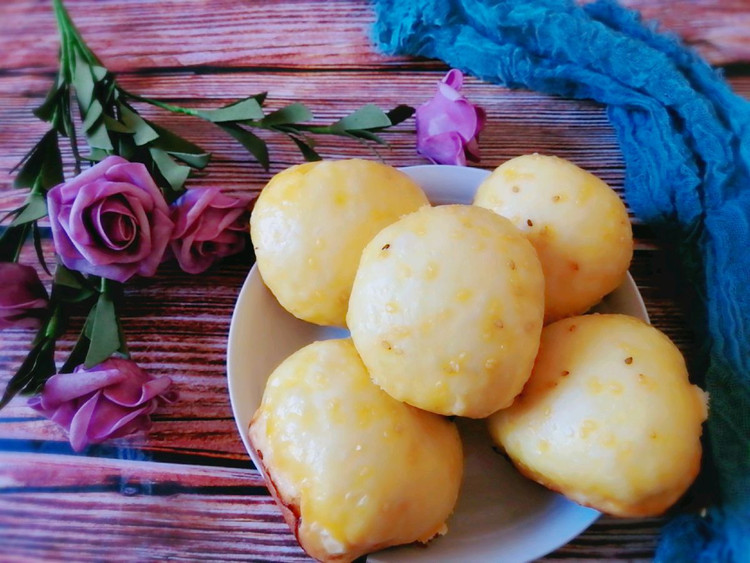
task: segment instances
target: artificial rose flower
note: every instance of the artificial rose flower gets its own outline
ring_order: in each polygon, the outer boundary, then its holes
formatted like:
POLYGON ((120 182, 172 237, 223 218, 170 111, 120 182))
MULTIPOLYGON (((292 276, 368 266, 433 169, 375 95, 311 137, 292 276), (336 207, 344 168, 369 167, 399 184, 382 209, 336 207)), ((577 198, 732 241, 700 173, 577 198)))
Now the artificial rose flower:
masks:
POLYGON ((39 328, 48 302, 47 294, 34 268, 29 266, 16 263, 2 262, 0 266, 0 330, 12 326, 22 328, 39 328))
POLYGON ((478 162, 480 155, 477 137, 484 125, 485 111, 473 105, 459 93, 463 83, 463 75, 458 69, 451 69, 438 85, 438 90, 433 98, 416 109, 417 152, 437 164, 466 165, 466 159, 478 162))
POLYGON ((51 189, 47 195, 51 227, 56 251, 64 265, 71 269, 123 282, 135 275, 152 276, 161 262, 173 228, 168 207, 161 192, 143 164, 130 162, 118 156, 109 156, 96 165, 70 180, 51 189))
POLYGON ((153 378, 131 360, 113 357, 90 369, 79 366, 71 373, 56 374, 47 381, 40 395, 29 400, 29 405, 45 417, 57 423, 68 431, 70 443, 75 451, 81 451, 88 443, 98 443, 108 439, 120 437, 142 430, 148 430, 151 426, 151 415, 161 403, 172 403, 177 397, 177 393, 170 389, 172 382, 168 376, 153 378))
POLYGON ((183 270, 192 274, 201 273, 211 266, 217 259, 238 253, 244 248, 247 236, 249 215, 248 210, 249 198, 231 197, 214 188, 199 188, 189 190, 173 203, 171 210, 171 217, 175 225, 170 244, 172 252, 183 270))

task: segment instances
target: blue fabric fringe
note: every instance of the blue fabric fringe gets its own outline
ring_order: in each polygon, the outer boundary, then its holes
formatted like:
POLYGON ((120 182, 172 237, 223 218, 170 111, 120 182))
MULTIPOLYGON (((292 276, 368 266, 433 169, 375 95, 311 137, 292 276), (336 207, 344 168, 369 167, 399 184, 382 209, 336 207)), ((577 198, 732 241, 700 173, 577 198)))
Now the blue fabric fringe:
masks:
POLYGON ((671 520, 663 530, 656 556, 657 561, 750 562, 750 291, 746 288, 750 282, 750 103, 732 92, 720 75, 676 39, 642 22, 637 14, 607 0, 581 7, 569 0, 374 0, 378 17, 373 30, 379 46, 386 52, 437 58, 485 81, 573 98, 592 99, 606 105, 626 163, 626 197, 633 212, 678 248, 687 280, 697 295, 692 313, 704 345, 705 374, 693 374, 710 394, 710 413, 707 426, 709 453, 717 475, 718 500, 702 515, 682 515, 671 520))

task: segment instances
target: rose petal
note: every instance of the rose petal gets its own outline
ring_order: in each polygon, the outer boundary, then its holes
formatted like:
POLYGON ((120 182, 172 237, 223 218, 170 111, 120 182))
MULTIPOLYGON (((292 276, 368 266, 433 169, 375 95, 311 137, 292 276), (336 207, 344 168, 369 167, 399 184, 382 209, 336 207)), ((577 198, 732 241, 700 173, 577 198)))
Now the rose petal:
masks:
POLYGON ((137 270, 138 274, 145 277, 149 277, 154 275, 161 261, 171 237, 172 230, 174 225, 166 212, 164 212, 160 209, 154 209, 153 216, 152 232, 150 234, 151 253, 144 259, 140 263, 137 270))
POLYGON ((423 156, 438 164, 448 164, 466 166, 466 160, 463 148, 463 140, 457 132, 453 131, 449 131, 433 136, 420 138, 417 147, 417 151, 423 156))
POLYGON ((67 201, 72 201, 80 191, 81 187, 86 185, 92 181, 103 176, 110 167, 129 162, 122 157, 113 155, 106 158, 73 178, 50 189, 47 194, 48 200, 50 196, 56 199, 67 201))
POLYGON ((70 424, 69 433, 69 440, 74 451, 81 451, 89 442, 88 434, 90 422, 96 408, 100 395, 99 391, 91 396, 76 412, 70 424))
POLYGON ((92 211, 92 220, 101 239, 110 249, 121 251, 125 250, 132 244, 138 232, 138 228, 135 215, 130 207, 123 201, 114 197, 101 200, 92 211))
POLYGON ((462 90, 463 82, 463 74, 460 70, 456 69, 452 69, 443 77, 442 82, 456 91, 462 90))
POLYGON ((88 371, 78 371, 71 373, 62 373, 54 375, 47 380, 42 397, 42 404, 45 409, 51 409, 64 402, 85 396, 102 388, 119 383, 128 375, 116 369, 100 369, 88 371))
POLYGON ((437 96, 417 109, 417 125, 418 135, 423 134, 427 136, 432 136, 447 132, 454 131, 458 132, 465 142, 475 135, 477 124, 477 115, 473 106, 463 98, 451 101, 441 96, 437 96))
MULTIPOLYGON (((158 209, 164 214, 168 214, 168 206, 161 192, 146 168, 142 163, 132 163, 126 162, 113 166, 107 171, 106 175, 108 179, 114 182, 120 182, 132 184, 141 188, 144 192, 148 194, 148 199, 153 206, 153 209, 158 209)), ((147 209, 150 212, 152 208, 147 209)))
POLYGON ((129 381, 122 384, 109 387, 103 391, 106 398, 114 403, 124 407, 136 407, 150 401, 163 393, 173 384, 169 377, 163 376, 158 378, 147 381, 139 387, 132 385, 129 381))
POLYGON ((150 416, 160 404, 173 402, 178 397, 169 377, 153 378, 131 360, 113 357, 89 370, 80 365, 74 373, 55 375, 47 381, 40 396, 29 401, 29 406, 44 416, 56 422, 68 431, 71 444, 76 451, 83 449, 87 444, 99 442, 109 438, 118 437, 149 427, 151 423, 150 416))
POLYGON ((100 442, 108 438, 114 437, 115 433, 130 422, 148 412, 151 405, 147 403, 137 408, 133 409, 125 408, 107 401, 100 401, 92 415, 87 431, 87 436, 90 442, 100 442))

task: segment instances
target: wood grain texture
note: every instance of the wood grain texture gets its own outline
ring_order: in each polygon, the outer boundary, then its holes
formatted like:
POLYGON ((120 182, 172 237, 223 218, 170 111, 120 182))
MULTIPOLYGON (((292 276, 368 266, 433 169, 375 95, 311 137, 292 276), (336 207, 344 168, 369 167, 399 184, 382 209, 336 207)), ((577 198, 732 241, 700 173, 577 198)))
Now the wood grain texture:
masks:
MULTIPOLYGON (((152 374, 172 376, 182 396, 177 403, 154 413, 152 432, 96 446, 75 455, 58 426, 40 418, 19 397, 0 413, 0 536, 4 560, 218 560, 307 561, 264 488, 239 439, 229 405, 225 372, 226 340, 232 308, 249 266, 249 256, 239 255, 197 277, 184 274, 173 264, 164 265, 156 277, 129 282, 121 314, 134 358, 152 374)), ((373 16, 367 3, 355 0, 242 1, 68 0, 69 10, 93 48, 131 91, 189 106, 208 107, 267 90, 271 109, 296 100, 310 105, 321 123, 332 121, 368 101, 385 108, 401 103, 416 105, 430 97, 445 68, 438 62, 381 56, 373 50, 368 33, 373 16)), ((517 92, 467 79, 466 97, 488 110, 488 125, 481 138, 482 168, 492 168, 508 158, 533 151, 559 154, 595 172, 622 193, 624 171, 616 141, 602 108, 590 102, 565 100, 528 92, 517 92)), ((12 177, 6 173, 46 129, 29 112, 40 103, 52 79, 58 47, 48 0, 16 0, 0 4, 0 212, 20 204, 25 192, 10 189, 12 177)), ((749 61, 750 5, 744 0, 673 2, 669 0, 630 0, 626 2, 683 36, 716 63, 749 61)), ((300 161, 297 151, 284 140, 267 135, 273 162, 269 173, 250 160, 242 148, 209 124, 142 106, 143 114, 201 144, 214 154, 207 174, 190 179, 190 186, 212 186, 257 193, 273 173, 300 161)), ((687 297, 683 281, 670 262, 671 251, 657 243, 649 229, 636 223, 637 251, 631 268, 655 325, 668 334, 691 360, 696 343, 679 303, 687 297)), ((604 517, 583 534, 545 559, 647 560, 652 557, 662 519, 621 520, 604 517)), ((415 154, 413 120, 387 135, 390 146, 377 152, 385 162, 399 166, 425 163, 415 154)), ((0 334, 0 387, 24 358, 32 333, 11 329, 0 334)), ((330 158, 379 156, 356 142, 321 139, 319 151, 330 158)), ((740 94, 750 97, 750 75, 741 71, 730 80, 740 94)), ((61 340, 61 357, 71 346, 82 319, 73 318, 69 333, 61 340)), ((33 263, 32 249, 27 249, 23 261, 33 263)), ((51 240, 44 240, 46 252, 51 257, 51 240)))
MULTIPOLYGON (((214 2, 206 0, 169 0, 157 2, 150 0, 68 0, 69 11, 91 46, 112 70, 172 68, 176 67, 323 68, 343 69, 368 67, 382 69, 392 67, 425 68, 425 61, 383 56, 373 50, 368 30, 374 18, 369 2, 358 0, 338 0, 331 2, 316 0, 247 0, 239 2, 214 2)), ((624 0, 624 4, 640 9, 648 17, 660 20, 664 28, 679 33, 715 64, 750 61, 750 48, 747 41, 748 11, 746 0, 685 0, 677 8, 673 0, 624 0)), ((45 0, 27 0, 0 3, 0 51, 4 53, 4 69, 53 71, 55 65, 56 37, 53 18, 45 0)), ((436 68, 438 63, 430 62, 426 66, 436 68)))

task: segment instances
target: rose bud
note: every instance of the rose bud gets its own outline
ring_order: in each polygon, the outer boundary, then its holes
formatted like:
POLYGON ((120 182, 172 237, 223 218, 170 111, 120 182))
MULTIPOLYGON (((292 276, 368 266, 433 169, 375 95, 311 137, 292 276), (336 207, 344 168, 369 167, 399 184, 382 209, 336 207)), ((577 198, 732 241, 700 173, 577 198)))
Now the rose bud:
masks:
POLYGON ((170 244, 171 250, 183 270, 192 274, 200 273, 206 270, 218 259, 238 253, 244 248, 248 235, 249 211, 248 213, 249 197, 231 197, 214 188, 197 188, 189 190, 171 205, 171 218, 175 225, 170 244))
POLYGON ((89 369, 79 366, 71 373, 62 373, 52 376, 45 384, 41 394, 29 400, 29 406, 64 428, 69 434, 70 443, 75 451, 80 451, 87 445, 149 429, 151 425, 151 415, 161 403, 172 403, 177 399, 177 393, 171 389, 172 382, 169 377, 152 377, 131 360, 113 357, 89 369))
POLYGON ((484 125, 485 111, 473 105, 459 92, 463 83, 463 75, 458 69, 451 69, 438 85, 438 90, 433 98, 416 109, 417 152, 437 164, 466 165, 467 158, 475 162, 479 161, 480 155, 477 137, 484 125))

